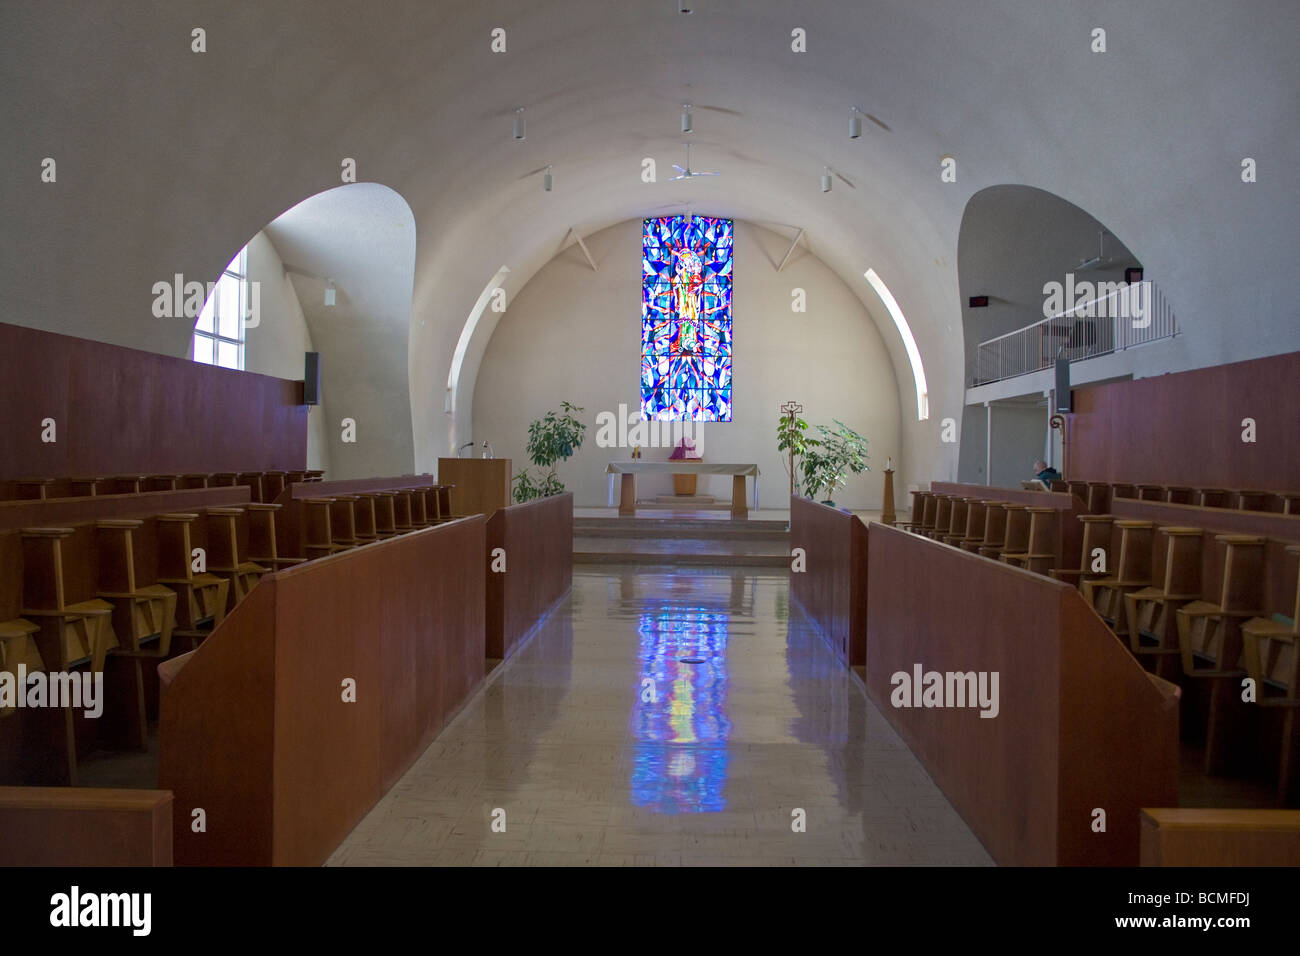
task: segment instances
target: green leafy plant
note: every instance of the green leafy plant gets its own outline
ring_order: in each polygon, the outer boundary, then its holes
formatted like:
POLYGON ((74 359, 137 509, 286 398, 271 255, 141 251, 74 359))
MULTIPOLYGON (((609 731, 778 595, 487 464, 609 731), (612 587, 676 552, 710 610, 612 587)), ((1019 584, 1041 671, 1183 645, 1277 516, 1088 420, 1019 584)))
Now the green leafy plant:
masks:
POLYGON ((573 456, 580 448, 585 436, 586 424, 574 416, 574 412, 582 413, 585 409, 564 401, 560 411, 550 410, 540 419, 533 421, 529 427, 529 437, 526 450, 532 463, 539 469, 535 476, 530 469, 524 468, 514 478, 514 498, 517 503, 565 492, 565 487, 556 473, 557 464, 573 456))
POLYGON ((799 472, 799 463, 808 450, 821 444, 815 439, 807 436, 808 424, 806 420, 794 416, 784 415, 778 419, 777 435, 779 451, 786 453, 782 461, 789 473, 790 466, 785 459, 793 453, 792 457, 794 464, 794 488, 796 493, 802 494, 802 483, 799 472))
POLYGON ((824 503, 834 505, 831 497, 837 489, 846 486, 850 475, 867 471, 868 443, 863 436, 837 419, 833 419, 836 428, 818 425, 819 439, 804 439, 805 449, 801 458, 802 486, 807 496, 814 499, 824 490, 827 497, 824 503))

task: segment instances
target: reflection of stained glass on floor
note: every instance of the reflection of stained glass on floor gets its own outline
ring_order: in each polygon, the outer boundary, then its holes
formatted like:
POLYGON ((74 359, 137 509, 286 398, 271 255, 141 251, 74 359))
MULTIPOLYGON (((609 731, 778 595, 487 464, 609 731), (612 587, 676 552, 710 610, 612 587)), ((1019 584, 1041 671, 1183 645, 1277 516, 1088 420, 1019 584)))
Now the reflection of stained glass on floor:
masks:
POLYGON ((715 812, 726 809, 725 787, 728 758, 727 741, 732 727, 726 715, 728 613, 701 608, 677 606, 641 615, 639 630, 641 669, 632 724, 636 744, 630 784, 633 803, 665 814, 715 812), (644 682, 647 678, 653 682, 653 696, 644 682), (684 663, 680 658, 700 659, 700 663, 684 663))

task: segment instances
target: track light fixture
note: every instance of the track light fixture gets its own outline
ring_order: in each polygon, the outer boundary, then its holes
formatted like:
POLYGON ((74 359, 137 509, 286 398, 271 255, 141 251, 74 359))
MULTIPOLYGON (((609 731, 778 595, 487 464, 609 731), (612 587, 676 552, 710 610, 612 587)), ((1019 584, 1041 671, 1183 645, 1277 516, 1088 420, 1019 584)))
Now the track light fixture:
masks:
POLYGON ((830 192, 832 188, 832 180, 829 167, 824 167, 824 172, 821 178, 821 190, 824 194, 830 192))
POLYGON ((515 115, 513 127, 513 138, 518 141, 525 140, 525 122, 523 114, 524 108, 520 107, 515 110, 515 115))
POLYGON ((849 126, 849 137, 853 139, 860 138, 862 131, 862 119, 861 114, 857 107, 851 107, 849 126))
POLYGON ((553 185, 552 169, 551 165, 547 165, 543 180, 544 191, 551 192, 553 185))
POLYGON ((682 133, 689 133, 693 131, 693 120, 691 111, 693 107, 688 103, 682 103, 681 128, 682 133))

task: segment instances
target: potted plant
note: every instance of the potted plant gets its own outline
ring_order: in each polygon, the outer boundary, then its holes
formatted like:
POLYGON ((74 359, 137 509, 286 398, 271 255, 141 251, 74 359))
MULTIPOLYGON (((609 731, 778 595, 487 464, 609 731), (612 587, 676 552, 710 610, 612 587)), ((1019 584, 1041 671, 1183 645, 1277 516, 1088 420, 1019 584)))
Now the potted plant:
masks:
POLYGON ((846 486, 850 474, 859 474, 869 469, 866 462, 868 456, 866 439, 837 419, 833 419, 837 427, 817 426, 821 438, 805 442, 805 450, 802 457, 803 486, 807 495, 815 500, 818 493, 824 489, 827 497, 822 503, 835 506, 831 497, 838 488, 846 486))
MULTIPOLYGON (((675 474, 673 476, 674 493, 679 496, 692 496, 696 494, 698 474, 693 473, 675 474)), ((683 435, 671 454, 669 460, 694 461, 703 460, 695 452, 694 444, 689 437, 683 435)))
POLYGON ((556 473, 556 465, 574 455, 581 447, 585 434, 586 425, 571 414, 585 409, 564 401, 560 413, 552 410, 530 424, 527 451, 529 458, 539 471, 536 476, 526 467, 514 477, 514 498, 516 502, 523 502, 537 498, 563 493, 566 489, 556 473))

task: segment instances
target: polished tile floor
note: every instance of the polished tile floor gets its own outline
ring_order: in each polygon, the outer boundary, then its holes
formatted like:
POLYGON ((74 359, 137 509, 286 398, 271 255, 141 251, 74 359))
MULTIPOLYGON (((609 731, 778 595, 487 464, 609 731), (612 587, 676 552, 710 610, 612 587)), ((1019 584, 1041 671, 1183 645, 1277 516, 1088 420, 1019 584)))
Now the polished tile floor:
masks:
POLYGON ((988 855, 849 673, 840 667, 800 613, 789 614, 787 572, 738 568, 722 570, 612 567, 576 569, 572 594, 516 656, 496 670, 482 690, 333 854, 328 865, 992 865, 988 855))

